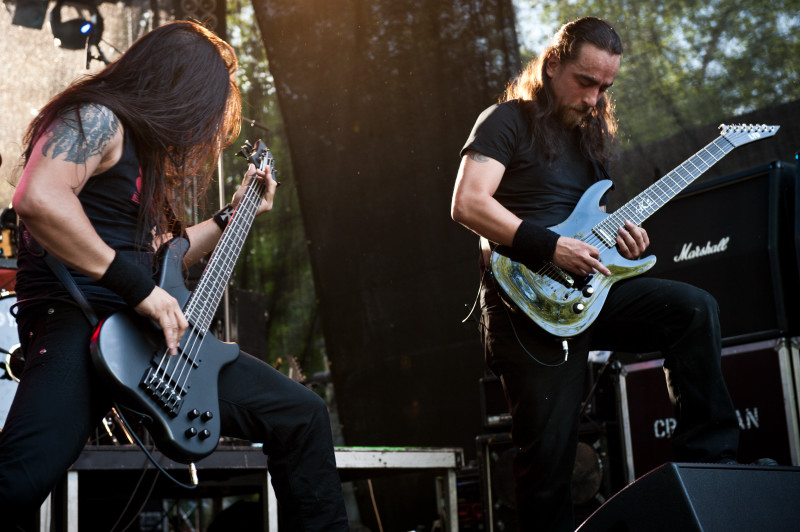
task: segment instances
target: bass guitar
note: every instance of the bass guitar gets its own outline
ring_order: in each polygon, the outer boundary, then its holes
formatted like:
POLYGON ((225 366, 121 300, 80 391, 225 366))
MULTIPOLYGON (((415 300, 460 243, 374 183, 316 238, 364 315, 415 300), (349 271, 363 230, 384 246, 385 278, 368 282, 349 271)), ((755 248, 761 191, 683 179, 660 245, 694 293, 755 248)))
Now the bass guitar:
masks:
MULTIPOLYGON (((90 343, 92 362, 101 379, 111 391, 113 399, 127 410, 134 413, 145 426, 161 452, 173 460, 183 463, 191 463, 212 453, 218 444, 220 433, 218 378, 220 371, 238 357, 239 350, 236 344, 223 342, 214 337, 209 328, 261 201, 265 184, 253 178, 228 223, 193 292, 188 291, 183 281, 182 263, 189 244, 186 239, 176 238, 159 250, 158 285, 178 300, 189 323, 189 327, 181 340, 177 355, 169 355, 162 331, 150 320, 139 315, 131 309, 121 310, 104 319, 95 330, 90 343)), ((274 169, 274 161, 267 147, 259 140, 253 148, 248 142, 239 154, 261 170, 274 169)))
POLYGON ((568 218, 550 229, 560 235, 581 240, 599 248, 600 260, 611 272, 610 277, 598 273, 579 279, 549 261, 534 271, 494 250, 491 255, 491 271, 501 289, 516 306, 545 331, 562 338, 574 337, 588 328, 599 315, 609 290, 615 282, 644 273, 654 266, 657 258, 650 256, 637 260, 626 260, 616 250, 617 231, 626 220, 640 224, 736 147, 775 135, 780 126, 756 125, 720 125, 721 135, 613 213, 608 214, 599 209, 599 201, 612 184, 609 180, 598 181, 585 192, 568 218))

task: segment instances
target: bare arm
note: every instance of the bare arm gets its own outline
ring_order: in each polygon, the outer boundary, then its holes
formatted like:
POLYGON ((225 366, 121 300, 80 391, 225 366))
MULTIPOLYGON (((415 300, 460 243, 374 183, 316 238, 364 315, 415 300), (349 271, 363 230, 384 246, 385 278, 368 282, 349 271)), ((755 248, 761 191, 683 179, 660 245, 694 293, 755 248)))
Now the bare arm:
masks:
MULTIPOLYGON (((212 218, 185 229, 191 245, 184 258, 184 264, 189 267, 215 248, 223 232, 212 218)), ((255 178, 265 183, 264 194, 256 214, 259 215, 272 209, 277 184, 269 172, 264 172, 256 169, 254 165, 250 164, 246 172, 242 183, 235 193, 231 203, 234 207, 238 205, 251 181, 255 178)))
POLYGON ((500 204, 494 197, 505 171, 505 166, 499 162, 474 151, 468 151, 462 158, 455 185, 451 206, 452 219, 479 235, 499 244, 511 246, 515 234, 522 220, 500 204))
MULTIPOLYGON (((511 246, 522 220, 502 206, 493 196, 497 189, 506 168, 499 162, 474 151, 469 151, 463 157, 457 178, 451 208, 451 215, 454 220, 481 236, 501 245, 511 246)), ((610 276, 610 271, 599 262, 599 249, 576 239, 560 236, 551 262, 574 273, 585 275, 597 271, 610 276)))
POLYGON ((85 106, 80 110, 86 138, 81 136, 75 124, 56 121, 36 142, 14 194, 13 207, 33 235, 44 248, 62 262, 95 280, 100 278, 114 257, 114 250, 105 244, 94 230, 77 197, 89 177, 114 165, 121 156, 123 145, 123 131, 116 117, 107 109, 96 106, 85 106))
MULTIPOLYGON (((80 110, 84 135, 72 124, 57 120, 36 142, 14 195, 13 204, 15 210, 33 236, 42 247, 62 262, 97 281, 106 273, 116 254, 97 234, 78 200, 78 195, 89 178, 110 168, 120 159, 124 145, 123 129, 115 115, 106 108, 95 105, 85 105, 80 110)), ((154 319, 164 331, 166 344, 173 353, 177 353, 177 345, 188 324, 176 300, 161 288, 156 287, 135 308, 137 313, 154 319)))

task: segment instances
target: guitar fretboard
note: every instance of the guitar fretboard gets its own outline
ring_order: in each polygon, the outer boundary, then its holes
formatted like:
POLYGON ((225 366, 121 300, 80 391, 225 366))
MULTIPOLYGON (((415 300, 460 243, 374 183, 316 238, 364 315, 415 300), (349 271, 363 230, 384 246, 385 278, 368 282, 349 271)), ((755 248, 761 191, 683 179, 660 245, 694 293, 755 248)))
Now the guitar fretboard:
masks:
POLYGON ((694 181, 702 174, 734 149, 735 145, 730 142, 724 137, 720 136, 687 160, 660 179, 592 228, 592 233, 610 248, 615 246, 618 229, 627 220, 639 225, 694 181))
MULTIPOLYGON (((198 331, 206 332, 210 326, 223 295, 258 209, 263 195, 265 184, 254 176, 234 213, 202 274, 197 286, 193 292, 184 311, 187 318, 198 331)), ((266 168, 273 170, 274 161, 267 150, 265 159, 259 166, 262 171, 266 168)))

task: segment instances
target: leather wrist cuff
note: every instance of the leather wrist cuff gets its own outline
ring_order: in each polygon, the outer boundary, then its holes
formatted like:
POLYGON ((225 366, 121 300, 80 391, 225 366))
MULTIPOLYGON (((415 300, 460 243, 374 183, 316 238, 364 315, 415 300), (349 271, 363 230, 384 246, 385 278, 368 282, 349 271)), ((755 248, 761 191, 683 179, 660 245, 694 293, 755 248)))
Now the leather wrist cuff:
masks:
POLYGON ((96 283, 118 294, 130 307, 135 307, 149 295, 155 287, 155 283, 142 268, 122 257, 118 252, 104 274, 96 283))
POLYGON ((523 263, 534 264, 543 261, 551 261, 553 257, 559 235, 553 231, 526 220, 523 220, 516 232, 512 243, 512 247, 514 254, 520 257, 523 263))
POLYGON ((235 208, 229 203, 213 215, 213 219, 222 231, 224 231, 234 212, 235 208))

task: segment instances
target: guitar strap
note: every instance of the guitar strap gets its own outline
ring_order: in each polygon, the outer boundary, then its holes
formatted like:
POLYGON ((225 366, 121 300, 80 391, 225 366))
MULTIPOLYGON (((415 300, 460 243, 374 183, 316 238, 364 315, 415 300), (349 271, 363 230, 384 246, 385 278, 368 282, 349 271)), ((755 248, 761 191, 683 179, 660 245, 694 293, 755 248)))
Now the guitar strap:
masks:
POLYGON ((69 274, 65 265, 50 254, 44 251, 43 259, 51 269, 77 303, 79 307, 83 312, 92 327, 95 327, 99 321, 91 306, 83 293, 77 285, 71 275, 69 274))
POLYGON ((83 293, 77 285, 72 277, 68 272, 66 266, 46 251, 30 233, 22 220, 18 221, 18 232, 20 244, 25 246, 32 255, 42 258, 57 278, 64 286, 83 312, 92 327, 95 327, 99 321, 91 306, 83 293))

